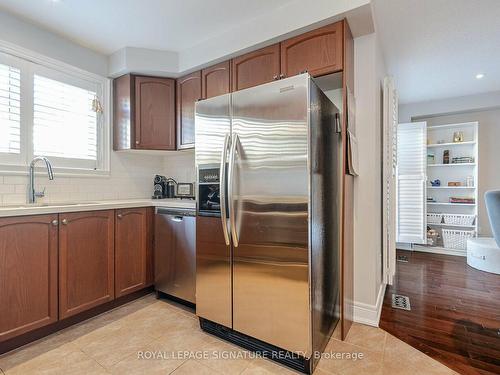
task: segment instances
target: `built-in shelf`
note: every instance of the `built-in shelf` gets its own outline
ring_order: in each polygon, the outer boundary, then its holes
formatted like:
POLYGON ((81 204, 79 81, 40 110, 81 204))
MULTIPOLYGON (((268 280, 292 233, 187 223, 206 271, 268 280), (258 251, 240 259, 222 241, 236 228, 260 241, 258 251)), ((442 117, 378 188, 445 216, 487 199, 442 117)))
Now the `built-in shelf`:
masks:
POLYGON ((451 163, 447 164, 427 164, 427 167, 448 167, 465 166, 474 166, 477 164, 475 163, 451 163))
POLYGON ((448 128, 452 128, 473 127, 477 127, 477 122, 471 122, 467 123, 450 124, 440 125, 432 125, 427 127, 427 130, 436 130, 448 128))
POLYGON ((473 145, 477 143, 474 141, 465 141, 463 142, 455 142, 436 144, 428 144, 427 146, 428 148, 445 147, 453 146, 466 145, 473 145))
POLYGON ((427 222, 427 225, 431 226, 448 227, 466 228, 475 228, 475 225, 459 225, 455 224, 437 223, 431 223, 427 222))
POLYGON ((477 188, 473 186, 427 186, 428 189, 472 189, 470 190, 477 188))
POLYGON ((468 203, 459 203, 441 202, 427 202, 427 205, 437 205, 454 206, 476 206, 476 204, 468 203))

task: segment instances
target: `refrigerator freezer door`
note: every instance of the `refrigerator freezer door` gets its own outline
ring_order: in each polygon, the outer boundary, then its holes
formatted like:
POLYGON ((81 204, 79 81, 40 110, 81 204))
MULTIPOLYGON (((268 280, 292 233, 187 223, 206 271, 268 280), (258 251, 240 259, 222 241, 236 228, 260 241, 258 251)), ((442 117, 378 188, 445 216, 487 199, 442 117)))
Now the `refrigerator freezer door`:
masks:
POLYGON ((233 329, 284 349, 301 354, 306 357, 311 355, 308 231, 309 192, 308 187, 308 75, 303 75, 233 93, 232 102, 233 106, 232 139, 240 139, 234 150, 234 162, 229 195, 234 215, 233 235, 236 239, 233 254, 233 329))
MULTIPOLYGON (((222 226, 227 224, 227 220, 223 215, 209 216, 200 216, 198 211, 196 230, 196 314, 201 317, 223 325, 227 327, 232 327, 232 321, 231 248, 229 241, 222 226)), ((225 172, 225 168, 221 168, 221 159, 224 154, 224 144, 230 134, 231 129, 230 112, 230 95, 228 94, 195 103, 195 140, 196 144, 195 153, 197 176, 199 176, 199 170, 205 168, 212 168, 225 172)), ((220 190, 222 201, 226 190, 223 186, 220 190)), ((225 176, 219 176, 222 183, 225 176)))

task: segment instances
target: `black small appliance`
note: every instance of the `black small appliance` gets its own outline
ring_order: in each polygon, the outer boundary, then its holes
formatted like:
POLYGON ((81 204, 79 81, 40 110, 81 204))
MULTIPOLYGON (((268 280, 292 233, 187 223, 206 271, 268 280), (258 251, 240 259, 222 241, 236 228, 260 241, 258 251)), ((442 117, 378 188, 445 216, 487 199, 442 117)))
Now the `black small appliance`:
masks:
POLYGON ((165 198, 167 193, 166 188, 166 177, 161 175, 155 175, 154 180, 154 186, 152 199, 161 199, 165 198))

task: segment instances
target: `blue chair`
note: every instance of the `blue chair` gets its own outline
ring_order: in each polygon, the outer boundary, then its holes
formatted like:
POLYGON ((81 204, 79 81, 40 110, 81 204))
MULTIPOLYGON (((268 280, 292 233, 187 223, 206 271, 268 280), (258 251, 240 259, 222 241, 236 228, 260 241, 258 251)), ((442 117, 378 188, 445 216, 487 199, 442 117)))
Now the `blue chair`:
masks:
POLYGON ((500 190, 495 190, 493 191, 487 191, 485 194, 485 201, 491 228, 496 242, 499 248, 500 246, 500 190))

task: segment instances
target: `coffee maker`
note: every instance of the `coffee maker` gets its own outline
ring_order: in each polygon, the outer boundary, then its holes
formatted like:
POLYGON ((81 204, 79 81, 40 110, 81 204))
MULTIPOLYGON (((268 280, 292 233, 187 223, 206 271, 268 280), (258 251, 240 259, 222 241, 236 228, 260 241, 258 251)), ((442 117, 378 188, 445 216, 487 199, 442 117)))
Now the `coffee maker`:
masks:
POLYGON ((152 199, 156 199, 173 198, 175 197, 175 189, 176 181, 171 178, 167 178, 161 175, 155 175, 154 180, 154 186, 152 199))

